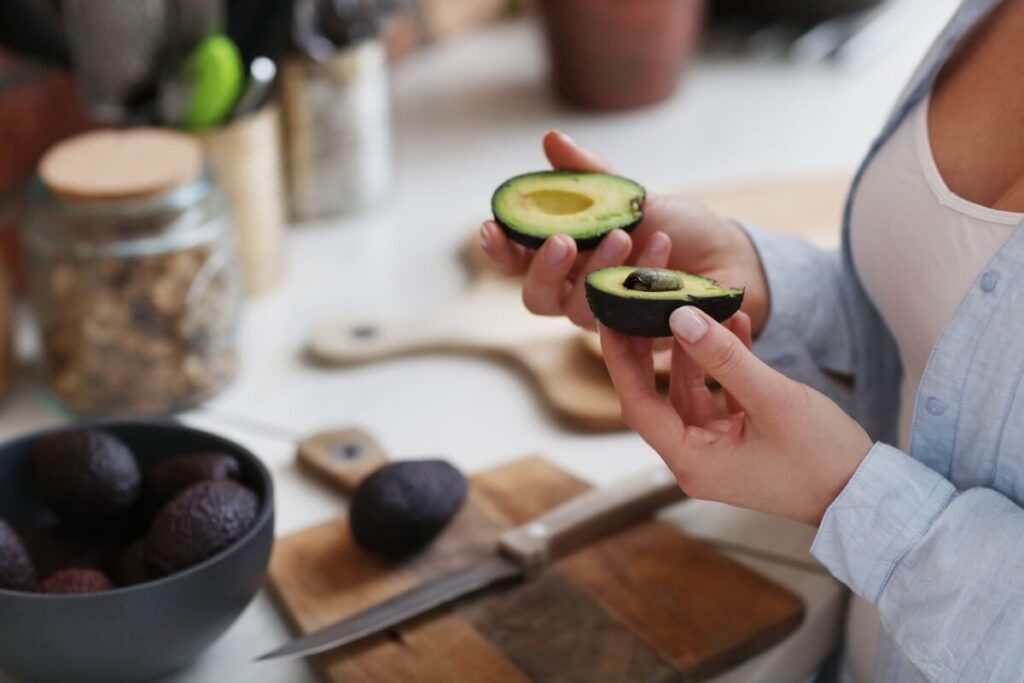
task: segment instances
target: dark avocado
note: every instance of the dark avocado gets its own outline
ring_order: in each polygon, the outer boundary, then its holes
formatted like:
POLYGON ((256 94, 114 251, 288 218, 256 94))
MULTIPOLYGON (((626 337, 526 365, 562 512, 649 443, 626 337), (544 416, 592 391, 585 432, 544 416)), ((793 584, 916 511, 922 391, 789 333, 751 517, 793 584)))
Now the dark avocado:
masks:
POLYGON ((149 580, 149 574, 145 558, 145 540, 139 540, 123 549, 115 561, 113 566, 112 577, 118 586, 128 586, 143 583, 149 580))
POLYGON ((147 469, 144 475, 144 490, 147 506, 154 510, 158 510, 179 492, 193 483, 210 480, 236 480, 239 475, 239 463, 232 455, 214 452, 202 452, 177 455, 161 460, 147 469))
POLYGON ((145 556, 148 568, 154 577, 168 575, 198 563, 214 555, 243 536, 255 522, 259 507, 257 496, 244 486, 232 480, 198 482, 181 491, 164 506, 157 515, 145 539, 145 556))
POLYGON ((40 583, 40 592, 50 594, 80 594, 100 592, 110 590, 115 587, 112 581, 103 573, 93 569, 85 568, 69 568, 60 570, 52 574, 40 583))
POLYGON ((0 589, 23 591, 35 591, 37 584, 37 574, 27 549, 15 531, 4 520, 0 519, 0 589))
POLYGON ((31 445, 31 459, 36 486, 41 498, 55 511, 64 525, 80 528, 98 525, 131 506, 140 491, 141 475, 135 459, 128 447, 114 435, 99 430, 81 429, 62 432, 38 439, 31 445))
POLYGON ((88 568, 104 571, 109 568, 129 537, 127 531, 127 520, 121 516, 116 516, 109 521, 106 528, 86 531, 78 529, 54 528, 41 528, 25 530, 21 535, 40 576, 47 576, 59 570, 71 567, 88 568))
POLYGON ((465 477, 453 466, 443 460, 423 460, 398 462, 381 467, 362 482, 353 495, 349 512, 349 521, 352 534, 358 544, 368 550, 389 558, 396 559, 412 555, 426 547, 447 525, 459 510, 466 498, 468 487, 465 477))
POLYGON ((715 280, 674 270, 618 266, 593 272, 586 279, 586 294, 589 305, 596 319, 609 328, 631 335, 646 337, 667 337, 672 335, 669 325, 669 318, 672 312, 682 306, 693 306, 700 309, 719 322, 724 321, 738 311, 743 299, 744 290, 721 287, 715 280))
POLYGON ((620 176, 594 172, 542 171, 517 176, 505 181, 492 196, 492 211, 495 219, 512 240, 531 248, 538 248, 547 239, 557 234, 566 234, 575 240, 580 250, 594 249, 606 234, 616 229, 631 230, 642 220, 645 189, 634 181, 620 176))

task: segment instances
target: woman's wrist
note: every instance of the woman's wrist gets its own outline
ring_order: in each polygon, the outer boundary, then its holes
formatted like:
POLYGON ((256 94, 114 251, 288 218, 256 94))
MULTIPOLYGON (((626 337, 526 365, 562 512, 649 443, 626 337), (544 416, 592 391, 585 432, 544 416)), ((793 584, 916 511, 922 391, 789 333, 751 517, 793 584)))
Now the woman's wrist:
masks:
POLYGON ((739 260, 742 271, 747 274, 747 278, 743 285, 745 290, 742 309, 751 319, 752 334, 756 338, 760 334, 767 322, 770 310, 770 297, 768 283, 761 260, 753 241, 747 231, 740 224, 730 220, 729 225, 733 228, 737 242, 736 247, 732 250, 735 256, 739 260))

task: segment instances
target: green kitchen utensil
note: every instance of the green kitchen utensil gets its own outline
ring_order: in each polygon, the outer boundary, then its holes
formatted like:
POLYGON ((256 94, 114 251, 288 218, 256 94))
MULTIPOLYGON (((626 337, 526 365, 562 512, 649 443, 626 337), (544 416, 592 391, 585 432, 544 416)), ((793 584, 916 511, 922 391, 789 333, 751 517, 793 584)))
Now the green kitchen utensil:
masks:
POLYGON ((227 119, 241 94, 245 77, 245 70, 239 50, 233 41, 224 34, 214 34, 202 41, 191 53, 185 65, 185 79, 191 86, 191 96, 184 120, 185 127, 190 130, 200 130, 214 126, 227 119))

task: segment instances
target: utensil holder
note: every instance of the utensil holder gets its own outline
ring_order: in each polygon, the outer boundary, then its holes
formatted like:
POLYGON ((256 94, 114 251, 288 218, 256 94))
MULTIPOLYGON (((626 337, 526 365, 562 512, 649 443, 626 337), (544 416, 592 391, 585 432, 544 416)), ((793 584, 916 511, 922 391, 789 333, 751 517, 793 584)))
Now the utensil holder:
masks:
POLYGON ((229 200, 237 233, 246 293, 251 296, 267 291, 279 282, 283 269, 284 251, 285 205, 279 111, 275 105, 268 105, 251 115, 234 120, 222 127, 198 134, 219 184, 229 200))
POLYGON ((330 217, 353 211, 371 204, 390 188, 393 168, 391 119, 386 50, 380 40, 373 39, 341 50, 328 62, 322 63, 306 57, 292 57, 283 62, 282 81, 288 164, 289 197, 292 215, 301 220, 330 217))

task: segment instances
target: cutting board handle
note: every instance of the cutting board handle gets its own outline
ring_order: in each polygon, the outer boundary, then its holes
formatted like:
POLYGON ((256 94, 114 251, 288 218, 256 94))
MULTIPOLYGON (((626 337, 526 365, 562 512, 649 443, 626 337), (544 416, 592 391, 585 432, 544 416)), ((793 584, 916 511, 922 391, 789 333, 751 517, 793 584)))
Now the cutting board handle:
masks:
POLYGON ((297 453, 297 460, 303 468, 345 494, 351 494, 364 479, 380 467, 390 462, 388 456, 376 440, 366 432, 359 429, 349 428, 324 431, 307 438, 300 442, 297 453))
POLYGON ((605 537, 651 516, 660 509, 686 497, 668 468, 660 467, 611 485, 591 490, 562 504, 531 522, 506 532, 500 537, 499 545, 502 552, 531 571, 538 569, 553 559, 567 554, 599 538, 605 537))
POLYGON ((468 321, 462 321, 465 330, 451 323, 449 329, 432 318, 416 318, 415 319, 384 321, 336 321, 322 326, 313 333, 308 346, 309 355, 320 363, 345 366, 375 361, 420 352, 459 346, 460 335, 468 334, 468 321))

